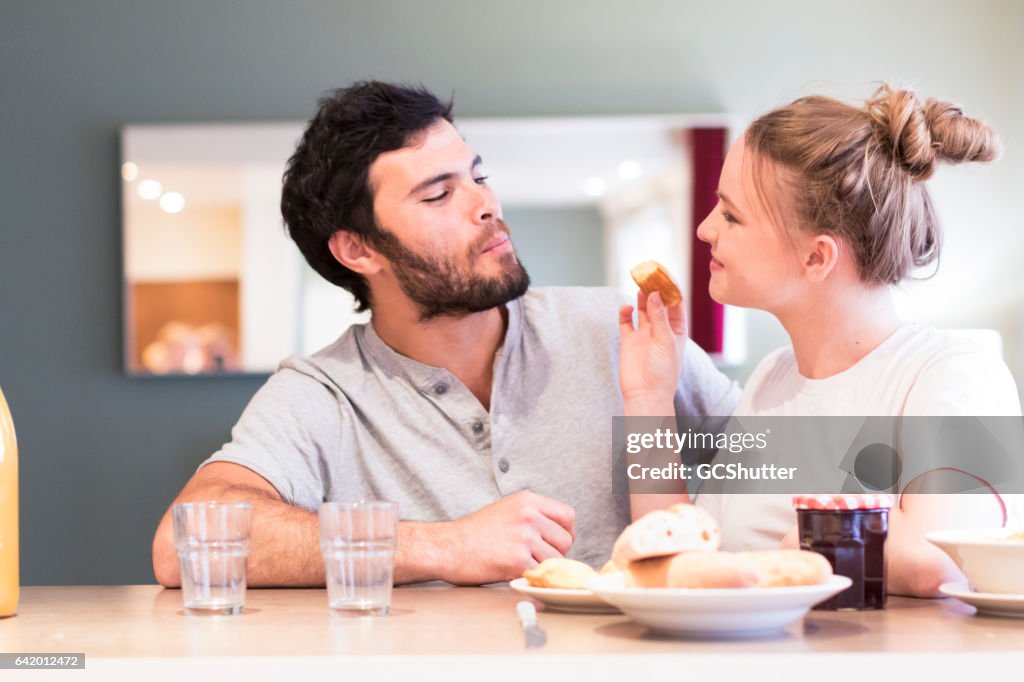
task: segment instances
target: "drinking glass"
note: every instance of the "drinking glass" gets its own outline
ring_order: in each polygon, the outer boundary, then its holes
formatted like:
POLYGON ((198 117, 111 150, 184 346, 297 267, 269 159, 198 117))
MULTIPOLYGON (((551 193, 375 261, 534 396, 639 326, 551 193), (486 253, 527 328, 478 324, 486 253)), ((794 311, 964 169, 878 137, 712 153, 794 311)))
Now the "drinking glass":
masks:
POLYGON ((386 615, 390 608, 393 580, 394 560, 398 528, 398 504, 386 501, 358 501, 354 502, 329 502, 322 505, 319 511, 321 548, 325 564, 329 611, 335 615, 386 615))
POLYGON ((245 600, 247 558, 250 550, 251 516, 252 505, 247 502, 191 502, 173 504, 174 539, 180 565, 181 585, 185 610, 187 615, 233 615, 241 613, 245 600))

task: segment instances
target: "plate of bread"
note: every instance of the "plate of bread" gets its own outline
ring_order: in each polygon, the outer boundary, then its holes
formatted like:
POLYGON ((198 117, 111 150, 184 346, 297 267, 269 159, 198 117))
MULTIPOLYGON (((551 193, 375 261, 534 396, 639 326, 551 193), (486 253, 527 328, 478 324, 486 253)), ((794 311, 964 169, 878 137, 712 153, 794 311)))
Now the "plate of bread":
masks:
POLYGON ((681 504, 649 513, 626 528, 615 543, 611 560, 623 570, 593 577, 584 583, 588 589, 635 621, 658 633, 692 637, 743 637, 773 635, 803 617, 809 609, 850 586, 850 578, 834 575, 828 560, 814 552, 792 549, 749 552, 720 552, 721 536, 716 520, 701 508, 688 504, 681 504))
POLYGON ((587 581, 600 575, 609 575, 616 572, 616 568, 609 560, 599 572, 582 562, 560 557, 547 559, 532 569, 527 570, 522 578, 512 580, 509 584, 513 590, 540 602, 549 610, 579 613, 617 613, 620 611, 583 586, 587 581))

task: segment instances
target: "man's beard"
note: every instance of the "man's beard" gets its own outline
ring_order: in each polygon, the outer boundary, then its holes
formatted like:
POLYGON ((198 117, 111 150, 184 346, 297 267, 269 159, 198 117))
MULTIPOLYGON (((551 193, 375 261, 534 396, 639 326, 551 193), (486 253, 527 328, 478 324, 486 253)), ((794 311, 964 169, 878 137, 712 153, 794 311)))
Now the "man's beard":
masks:
POLYGON ((525 294, 530 284, 530 277, 513 250, 499 256, 504 270, 497 276, 478 275, 473 270, 485 245, 501 233, 509 234, 509 229, 499 218, 494 225, 470 245, 465 255, 468 270, 458 266, 458 259, 450 255, 418 254, 401 243, 396 235, 380 227, 371 239, 371 246, 388 259, 402 291, 420 310, 422 322, 441 316, 461 317, 497 307, 525 294))

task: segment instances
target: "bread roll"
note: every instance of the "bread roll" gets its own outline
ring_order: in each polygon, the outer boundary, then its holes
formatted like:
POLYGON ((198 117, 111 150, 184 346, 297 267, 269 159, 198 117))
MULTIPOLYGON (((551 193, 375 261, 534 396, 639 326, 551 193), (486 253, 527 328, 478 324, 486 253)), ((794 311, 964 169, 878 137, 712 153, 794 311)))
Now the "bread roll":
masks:
POLYGON ((656 261, 650 260, 642 263, 633 268, 630 274, 639 287, 645 294, 650 295, 656 291, 660 293, 662 299, 666 306, 675 306, 682 302, 682 293, 671 277, 666 268, 656 261))
POLYGON ((613 561, 609 560, 604 564, 598 572, 599 575, 603 575, 607 574, 620 572, 621 570, 613 561))
POLYGON ((584 589, 583 584, 597 574, 591 567, 581 562, 559 557, 546 559, 537 566, 524 572, 523 576, 531 586, 537 587, 563 589, 584 589))
POLYGON ((684 554, 677 554, 670 556, 652 558, 628 563, 624 572, 624 586, 629 587, 652 588, 668 587, 668 575, 673 561, 684 554))
POLYGON ((744 588, 758 585, 759 575, 757 565, 748 559, 733 553, 713 551, 691 551, 672 556, 648 559, 630 563, 626 570, 625 585, 635 587, 706 588, 744 588))
POLYGON ((753 562, 757 567, 759 575, 758 587, 774 587, 812 585, 825 583, 833 573, 831 565, 825 557, 814 552, 803 550, 788 549, 754 552, 744 552, 739 554, 753 562))
POLYGON ((717 550, 720 545, 720 530, 714 518, 704 510, 691 504, 677 504, 665 510, 656 510, 645 515, 626 528, 615 542, 612 552, 612 561, 619 566, 625 566, 630 562, 654 557, 671 555, 688 550, 717 550))

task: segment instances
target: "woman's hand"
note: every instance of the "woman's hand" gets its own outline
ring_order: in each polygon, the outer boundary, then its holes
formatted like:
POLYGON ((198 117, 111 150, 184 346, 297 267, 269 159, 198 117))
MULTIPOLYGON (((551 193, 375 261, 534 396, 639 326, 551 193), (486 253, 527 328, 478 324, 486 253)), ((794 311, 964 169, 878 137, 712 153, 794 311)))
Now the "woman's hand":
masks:
POLYGON ((620 383, 627 416, 638 415, 667 416, 673 414, 673 398, 679 378, 686 341, 686 323, 682 303, 667 309, 658 292, 649 296, 638 291, 637 304, 638 325, 633 327, 633 306, 622 306, 619 315, 621 343, 620 350, 620 383))

